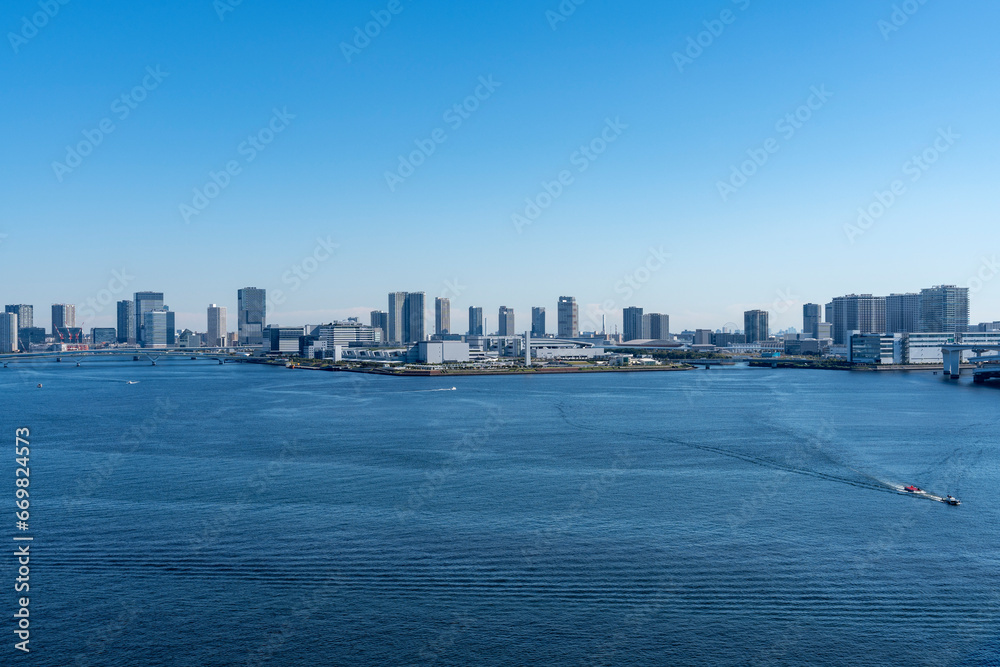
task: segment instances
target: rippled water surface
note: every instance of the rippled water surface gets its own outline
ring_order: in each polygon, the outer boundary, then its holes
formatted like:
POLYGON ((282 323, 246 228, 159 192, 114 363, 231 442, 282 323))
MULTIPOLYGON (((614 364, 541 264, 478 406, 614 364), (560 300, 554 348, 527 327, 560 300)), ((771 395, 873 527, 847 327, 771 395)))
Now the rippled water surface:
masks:
MULTIPOLYGON (((14 427, 31 428, 32 652, 25 665, 608 664, 869 664, 996 665, 1000 642, 1000 540, 997 429, 1000 389, 944 381, 931 373, 889 374, 753 369, 535 377, 391 378, 185 361, 40 364, 0 370, 1 423, 10 441, 0 488, 12 510, 14 427), (957 508, 899 491, 908 484, 963 500, 957 508)), ((16 575, 10 556, 1 565, 8 587, 16 575)), ((2 664, 13 655, 10 621, 2 664)))

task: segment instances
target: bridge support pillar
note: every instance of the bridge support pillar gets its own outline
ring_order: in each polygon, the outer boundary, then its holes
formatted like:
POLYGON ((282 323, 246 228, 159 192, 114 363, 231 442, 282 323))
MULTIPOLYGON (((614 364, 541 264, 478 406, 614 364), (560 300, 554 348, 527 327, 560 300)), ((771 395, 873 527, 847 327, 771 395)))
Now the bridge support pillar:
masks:
POLYGON ((958 349, 954 350, 948 349, 943 349, 943 369, 944 373, 949 375, 951 379, 959 379, 961 370, 960 363, 961 365, 962 350, 958 349))

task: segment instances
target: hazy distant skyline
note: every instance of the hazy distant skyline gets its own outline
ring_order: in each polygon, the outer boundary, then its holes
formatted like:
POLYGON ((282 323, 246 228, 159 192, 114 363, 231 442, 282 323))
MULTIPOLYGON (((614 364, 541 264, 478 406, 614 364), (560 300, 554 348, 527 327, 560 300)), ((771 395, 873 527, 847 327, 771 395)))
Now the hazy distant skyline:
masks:
MULTIPOLYGON (((801 326, 801 305, 851 293, 890 294, 945 284, 970 286, 971 322, 1000 319, 995 208, 999 53, 992 28, 1000 17, 996 3, 843 2, 776 6, 753 0, 722 0, 706 4, 525 2, 511 7, 406 0, 273 6, 223 0, 179 6, 64 4, 34 32, 29 26, 40 4, 18 0, 6 7, 0 51, 6 100, 0 173, 9 194, 0 203, 0 299, 35 305, 37 326, 47 326, 50 303, 75 303, 80 312, 122 273, 130 275, 115 301, 143 290, 163 291, 180 327, 204 330, 207 305, 217 303, 235 314, 237 288, 255 286, 285 293, 284 304, 269 303, 268 322, 303 325, 385 309, 388 291, 419 291, 452 298, 453 325, 462 330, 468 305, 482 306, 493 330, 499 305, 515 308, 518 330, 529 328, 532 305, 554 310, 559 294, 576 296, 584 330, 595 304, 613 305, 607 328, 621 327, 621 308, 634 305, 670 315, 672 330, 742 325, 743 310, 769 309, 772 330, 801 326), (626 297, 627 275, 639 286, 626 297), (656 271, 647 262, 669 254, 656 271)), ((115 325, 114 303, 84 322, 86 327, 115 325)))

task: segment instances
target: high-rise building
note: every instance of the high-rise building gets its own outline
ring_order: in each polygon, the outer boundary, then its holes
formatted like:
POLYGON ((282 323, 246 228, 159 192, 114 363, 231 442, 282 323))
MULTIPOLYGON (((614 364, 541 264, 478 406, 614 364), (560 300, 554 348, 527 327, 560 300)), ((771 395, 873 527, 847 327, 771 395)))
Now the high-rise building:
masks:
POLYGON ((755 343, 767 340, 769 336, 768 315, 767 311, 759 310, 751 310, 744 313, 744 332, 747 343, 755 343))
POLYGON ((639 307, 626 307, 623 311, 623 341, 635 340, 643 338, 643 308, 639 307))
POLYGON ((0 315, 0 353, 13 353, 18 351, 18 315, 14 312, 5 312, 0 315))
POLYGON ((53 304, 51 308, 52 316, 52 330, 54 336, 57 328, 75 328, 75 305, 69 304, 53 304))
POLYGON ((102 328, 91 328, 91 344, 95 346, 101 346, 114 344, 117 339, 117 332, 115 328, 102 328))
POLYGON ((578 308, 575 297, 560 296, 558 302, 557 321, 558 319, 558 338, 576 338, 579 334, 579 325, 578 308))
POLYGON ((544 337, 546 333, 546 312, 544 307, 532 307, 531 314, 531 337, 544 337))
POLYGON ((221 347, 225 345, 225 341, 227 330, 227 308, 215 304, 211 304, 207 309, 207 347, 221 347))
POLYGON ((405 294, 405 299, 403 305, 403 342, 409 344, 426 340, 425 321, 425 292, 410 292, 405 294))
POLYGON ((167 311, 160 309, 155 309, 144 313, 143 318, 143 339, 142 346, 148 348, 163 348, 167 347, 167 311))
POLYGON ((388 294, 388 324, 387 328, 388 342, 392 344, 400 344, 405 342, 404 332, 406 327, 404 320, 404 311, 406 296, 406 292, 394 292, 388 294))
POLYGON ((468 336, 480 336, 484 335, 483 315, 483 311, 482 307, 473 307, 469 306, 469 319, 468 336))
POLYGON ((384 345, 389 340, 388 335, 388 313, 385 311, 374 310, 370 312, 370 325, 372 328, 379 329, 381 333, 380 340, 384 345))
POLYGON ((818 338, 818 324, 823 321, 822 316, 822 307, 818 304, 808 303, 803 305, 803 334, 809 338, 818 338))
POLYGON ((5 312, 18 314, 18 329, 31 328, 34 326, 33 321, 33 305, 18 304, 16 305, 9 305, 5 306, 5 312))
POLYGON ((952 333, 967 332, 969 325, 969 288, 951 285, 942 285, 920 290, 920 332, 936 332, 952 333))
POLYGON ((920 293, 907 293, 905 294, 891 294, 886 297, 886 335, 892 335, 898 333, 916 333, 920 331, 920 293))
POLYGON ((886 329, 886 297, 877 297, 870 294, 856 295, 853 294, 834 298, 832 303, 833 317, 830 321, 832 325, 834 345, 848 345, 850 341, 850 332, 857 331, 862 334, 884 334, 886 329))
POLYGON ((144 344, 143 331, 145 320, 145 314, 154 310, 163 310, 163 292, 135 292, 134 297, 135 307, 136 333, 135 337, 138 344, 144 344))
POLYGON ((647 313, 642 315, 640 338, 654 340, 665 340, 669 338, 669 316, 665 314, 653 313, 647 313))
POLYGON ((498 335, 503 336, 512 336, 516 335, 515 330, 514 310, 505 306, 500 306, 498 313, 499 322, 498 327, 498 335))
POLYGON ((441 297, 435 298, 435 333, 439 335, 451 333, 450 312, 450 299, 441 297))
POLYGON ((176 345, 176 340, 177 334, 175 320, 175 315, 174 311, 171 311, 168 306, 164 305, 162 310, 166 311, 166 327, 167 345, 172 346, 176 345))
POLYGON ((238 332, 240 344, 244 346, 261 347, 265 344, 263 333, 266 326, 266 289, 251 287, 246 287, 238 290, 238 332))
POLYGON ((133 345, 137 343, 136 333, 137 329, 135 310, 135 301, 131 300, 123 300, 117 302, 117 342, 129 344, 133 345))

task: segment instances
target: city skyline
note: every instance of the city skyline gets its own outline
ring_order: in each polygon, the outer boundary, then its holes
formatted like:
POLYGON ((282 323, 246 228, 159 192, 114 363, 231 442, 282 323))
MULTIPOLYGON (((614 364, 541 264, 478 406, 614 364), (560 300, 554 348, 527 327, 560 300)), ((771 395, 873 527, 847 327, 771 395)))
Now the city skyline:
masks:
MULTIPOLYGON (((4 298, 35 304, 96 301, 86 327, 114 325, 114 304, 101 294, 152 286, 166 291, 180 327, 193 327, 209 302, 237 311, 230 287, 251 283, 285 295, 269 307, 279 321, 322 321, 382 309, 383 288, 341 277, 377 272, 380 284, 421 286, 429 298, 448 297, 457 312, 477 302, 529 314, 541 284, 577 294, 581 319, 597 304, 639 305, 671 315, 675 329, 741 321, 745 309, 770 309, 774 328, 796 326, 799 305, 835 294, 904 292, 909 285, 955 284, 975 289, 972 320, 990 320, 1000 309, 1000 284, 991 243, 970 243, 996 233, 991 202, 993 157, 1000 133, 991 115, 1000 98, 995 86, 983 86, 1000 63, 988 28, 1000 14, 996 4, 974 1, 947 10, 931 3, 888 32, 893 4, 852 2, 787 9, 743 1, 723 4, 735 18, 701 47, 688 45, 719 19, 719 8, 646 4, 621 8, 589 3, 553 25, 545 2, 513 7, 408 7, 370 46, 348 57, 341 48, 370 17, 371 7, 310 6, 310 21, 243 2, 221 21, 211 6, 136 8, 127 32, 115 24, 99 35, 86 26, 105 21, 102 8, 80 5, 64 12, 10 53, 9 84, 31 92, 8 116, 19 127, 0 159, 5 180, 19 196, 2 205, 0 265, 17 292, 4 298), (248 51, 243 42, 260 31, 296 31, 294 50, 269 39, 248 51), (79 163, 70 156, 106 119, 115 127, 79 163), (432 230, 438 261, 429 262, 410 231, 432 230), (960 221, 952 252, 943 253, 931 242, 960 221), (428 40, 436 44, 409 73, 411 49, 428 40), (937 53, 975 54, 958 70, 937 53), (433 153, 401 167, 431 140, 433 153), (523 53, 511 50, 511 35, 531 46, 523 53), (185 221, 180 205, 203 206, 185 221), (409 173, 390 188, 385 174, 409 173), (698 290, 677 289, 698 274, 698 290), (380 229, 377 254, 369 235, 380 229), (770 306, 792 301, 783 314, 770 306), (444 142, 429 139, 440 127, 444 142)), ((38 11, 30 2, 12 15, 38 11)))

